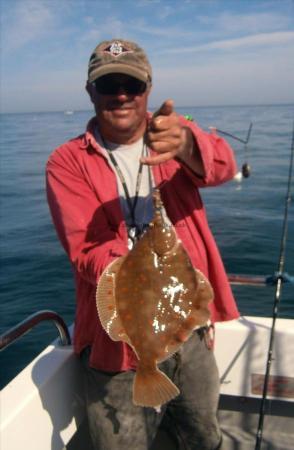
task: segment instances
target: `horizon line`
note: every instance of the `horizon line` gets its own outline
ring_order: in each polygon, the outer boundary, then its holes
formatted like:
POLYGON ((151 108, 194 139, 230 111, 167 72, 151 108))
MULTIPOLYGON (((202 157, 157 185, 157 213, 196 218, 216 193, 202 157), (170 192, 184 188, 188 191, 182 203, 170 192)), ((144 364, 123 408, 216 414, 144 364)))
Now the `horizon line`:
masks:
MULTIPOLYGON (((294 101, 290 102, 282 103, 284 102, 272 103, 259 103, 253 104, 255 103, 241 104, 243 103, 237 104, 231 104, 209 105, 200 105, 196 106, 189 105, 177 106, 174 110, 188 108, 213 108, 236 107, 254 107, 277 106, 289 106, 294 105, 294 101)), ((95 111, 91 109, 85 109, 70 109, 48 110, 18 111, 0 111, 0 115, 11 114, 37 114, 42 113, 40 114, 53 113, 65 113, 63 114, 69 113, 71 114, 83 112, 91 112, 95 113, 95 111)), ((149 108, 152 110, 156 110, 159 106, 150 106, 149 108)))

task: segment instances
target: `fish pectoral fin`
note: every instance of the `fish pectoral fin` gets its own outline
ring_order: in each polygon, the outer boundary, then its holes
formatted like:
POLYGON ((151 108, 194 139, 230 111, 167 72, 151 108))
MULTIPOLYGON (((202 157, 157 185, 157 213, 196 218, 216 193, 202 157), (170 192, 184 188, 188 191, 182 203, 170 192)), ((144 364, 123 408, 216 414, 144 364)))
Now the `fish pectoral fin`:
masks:
POLYGON ((194 268, 197 281, 197 291, 198 301, 201 306, 203 306, 207 305, 213 300, 214 296, 213 288, 212 287, 209 281, 201 271, 197 269, 195 269, 194 268))
POLYGON ((96 293, 96 304, 99 318, 102 326, 113 341, 124 341, 129 343, 129 339, 118 315, 115 300, 115 282, 116 274, 118 271, 125 258, 126 257, 120 257, 111 263, 105 270, 101 276, 98 283, 96 293))
POLYGON ((158 407, 176 397, 180 392, 173 382, 162 372, 156 368, 152 371, 146 371, 141 367, 139 362, 134 381, 133 390, 133 403, 136 405, 148 407, 158 407))

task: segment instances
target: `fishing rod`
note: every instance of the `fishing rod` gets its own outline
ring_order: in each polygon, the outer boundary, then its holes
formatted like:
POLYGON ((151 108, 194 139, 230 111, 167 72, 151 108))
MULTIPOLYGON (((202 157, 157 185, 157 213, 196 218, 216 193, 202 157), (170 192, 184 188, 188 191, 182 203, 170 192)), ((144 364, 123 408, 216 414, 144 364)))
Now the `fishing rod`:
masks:
POLYGON ((280 246, 280 254, 278 263, 277 280, 274 301, 273 308, 272 323, 266 367, 266 371, 264 379, 263 392, 259 415, 259 420, 256 438, 255 450, 260 450, 261 448, 265 410, 269 379, 272 360, 275 331, 275 325, 278 314, 279 307, 283 282, 283 271, 285 263, 286 246, 288 227, 288 216, 291 199, 291 188, 293 173, 294 147, 294 122, 293 125, 292 140, 291 149, 289 170, 287 192, 285 200, 285 207, 281 241, 280 246))
MULTIPOLYGON (((273 286, 277 284, 279 278, 283 283, 294 283, 294 277, 285 272, 281 272, 280 270, 271 275, 244 275, 228 274, 228 279, 231 285, 263 286, 273 286)), ((248 145, 251 134, 253 124, 254 123, 250 122, 246 137, 247 138, 243 139, 229 132, 220 129, 215 127, 208 127, 212 130, 229 137, 240 142, 244 144, 245 155, 248 151, 248 145)), ((241 177, 248 178, 251 172, 251 167, 246 161, 242 166, 241 177)))
MULTIPOLYGON (((226 131, 221 130, 213 126, 207 127, 213 132, 217 132, 221 134, 232 138, 244 144, 244 147, 245 155, 248 155, 248 145, 251 134, 253 124, 251 121, 248 129, 246 139, 241 139, 241 138, 226 131)), ((251 172, 251 168, 248 162, 245 161, 242 166, 241 171, 236 174, 235 177, 236 180, 241 181, 242 177, 244 178, 248 178, 250 176, 251 172)), ((187 114, 183 117, 190 121, 193 121, 193 117, 189 114, 187 114)))
MULTIPOLYGON (((226 131, 221 130, 215 127, 209 127, 210 129, 219 133, 223 135, 227 136, 244 144, 244 147, 245 155, 248 155, 248 145, 251 134, 253 124, 251 121, 248 129, 246 139, 241 139, 241 138, 226 131)), ((251 172, 251 168, 248 162, 246 161, 245 161, 242 166, 240 176, 237 178, 243 178, 241 177, 247 178, 250 176, 251 172)))
POLYGON ((247 136, 245 140, 238 137, 228 132, 221 130, 217 128, 211 127, 210 128, 214 129, 218 132, 222 134, 232 138, 246 145, 249 141, 250 136, 251 134, 251 132, 253 125, 252 121, 249 126, 248 133, 247 131, 247 136))

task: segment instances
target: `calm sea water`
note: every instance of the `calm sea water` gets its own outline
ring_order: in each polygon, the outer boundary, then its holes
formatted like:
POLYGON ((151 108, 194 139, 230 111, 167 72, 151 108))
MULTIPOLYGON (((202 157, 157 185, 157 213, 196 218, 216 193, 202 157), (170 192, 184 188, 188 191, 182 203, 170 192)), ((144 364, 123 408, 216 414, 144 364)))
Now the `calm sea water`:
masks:
MULTIPOLYGON (((44 169, 47 158, 53 149, 63 142, 83 132, 86 123, 93 114, 89 111, 66 115, 62 113, 37 113, 1 115, 1 141, 0 182, 1 206, 0 235, 1 271, 0 334, 34 312, 44 309, 51 309, 58 312, 70 325, 74 319, 75 299, 71 268, 56 237, 50 218, 45 195, 44 169)), ((240 168, 246 160, 252 167, 252 175, 240 183, 232 181, 221 187, 202 190, 208 213, 209 221, 220 249, 228 272, 237 274, 270 275, 277 269, 289 168, 291 142, 294 114, 294 105, 278 106, 182 108, 178 112, 192 115, 205 130, 212 125, 245 139, 250 122, 253 122, 252 134, 246 151, 241 143, 229 139, 234 149, 240 168)), ((0 354, 1 376, 1 388, 56 336, 54 324, 40 324, 28 334, 0 354)), ((234 291, 241 313, 247 315, 271 316, 275 288, 237 286, 234 291)), ((294 275, 294 205, 291 204, 289 214, 289 224, 285 271, 294 275)), ((279 317, 294 318, 294 285, 286 284, 283 288, 279 317)))

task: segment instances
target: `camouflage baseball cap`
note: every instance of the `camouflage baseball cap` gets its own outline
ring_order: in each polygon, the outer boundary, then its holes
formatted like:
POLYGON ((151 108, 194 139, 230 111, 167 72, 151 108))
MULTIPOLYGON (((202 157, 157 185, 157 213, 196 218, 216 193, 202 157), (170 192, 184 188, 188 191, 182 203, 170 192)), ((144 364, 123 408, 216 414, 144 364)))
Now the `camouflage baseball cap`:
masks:
POLYGON ((123 73, 134 77, 142 81, 151 83, 152 77, 152 69, 147 57, 143 49, 133 42, 119 39, 116 39, 102 42, 94 49, 89 61, 88 72, 88 81, 91 83, 101 76, 112 73, 123 73))

